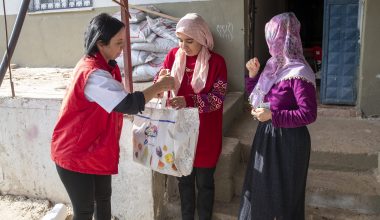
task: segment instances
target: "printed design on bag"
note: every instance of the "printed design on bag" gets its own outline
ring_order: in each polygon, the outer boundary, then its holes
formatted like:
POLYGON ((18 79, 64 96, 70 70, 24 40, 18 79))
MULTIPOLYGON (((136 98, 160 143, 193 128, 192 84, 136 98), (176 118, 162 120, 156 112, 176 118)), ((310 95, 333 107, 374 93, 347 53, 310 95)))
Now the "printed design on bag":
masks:
MULTIPOLYGON (((138 139, 137 135, 133 135, 132 139, 133 143, 134 155, 135 158, 139 158, 140 155, 139 154, 143 152, 143 145, 138 139)), ((138 131, 137 130, 133 130, 133 133, 138 133, 138 131)))
POLYGON ((176 171, 178 170, 176 166, 174 165, 176 164, 172 164, 172 168, 175 172, 176 171))
POLYGON ((158 167, 159 169, 163 169, 165 166, 165 164, 160 160, 158 160, 158 167))
POLYGON ((162 157, 162 151, 159 145, 158 147, 157 145, 156 149, 156 153, 158 157, 162 157))
POLYGON ((174 161, 174 153, 175 152, 166 154, 164 158, 165 158, 165 162, 169 164, 172 164, 174 161))
POLYGON ((189 175, 192 170, 198 134, 199 124, 199 112, 198 108, 194 108, 176 112, 175 117, 171 115, 167 116, 161 110, 153 115, 156 119, 152 119, 152 115, 147 116, 143 115, 135 115, 135 118, 132 130, 133 151, 133 160, 155 171, 165 174, 177 176, 189 175))
POLYGON ((145 131, 145 135, 149 137, 157 137, 158 130, 157 126, 150 123, 149 122, 149 126, 146 127, 145 131))

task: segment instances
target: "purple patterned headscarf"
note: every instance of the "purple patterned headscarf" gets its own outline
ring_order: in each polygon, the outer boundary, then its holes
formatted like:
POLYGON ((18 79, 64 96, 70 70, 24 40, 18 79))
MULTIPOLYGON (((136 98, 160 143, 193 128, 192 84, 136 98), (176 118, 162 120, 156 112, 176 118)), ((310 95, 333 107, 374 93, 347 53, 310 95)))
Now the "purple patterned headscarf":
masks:
POLYGON ((306 61, 303 55, 302 45, 300 35, 300 23, 292 11, 287 13, 283 13, 275 16, 265 25, 265 37, 268 45, 271 58, 268 60, 264 69, 260 76, 259 80, 249 97, 252 108, 258 108, 263 101, 264 97, 269 91, 273 85, 281 81, 294 78, 299 78, 311 82, 315 87, 315 75, 313 71, 306 61))

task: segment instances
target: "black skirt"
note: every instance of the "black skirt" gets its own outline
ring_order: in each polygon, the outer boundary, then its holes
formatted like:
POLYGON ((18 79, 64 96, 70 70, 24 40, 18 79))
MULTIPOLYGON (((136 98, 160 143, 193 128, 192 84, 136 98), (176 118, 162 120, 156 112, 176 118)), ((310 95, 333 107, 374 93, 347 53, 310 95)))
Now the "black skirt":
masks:
POLYGON ((275 128, 270 121, 265 123, 259 123, 254 139, 243 186, 242 195, 239 213, 239 220, 305 220, 305 192, 307 173, 309 162, 311 145, 309 132, 306 126, 295 128, 275 128))

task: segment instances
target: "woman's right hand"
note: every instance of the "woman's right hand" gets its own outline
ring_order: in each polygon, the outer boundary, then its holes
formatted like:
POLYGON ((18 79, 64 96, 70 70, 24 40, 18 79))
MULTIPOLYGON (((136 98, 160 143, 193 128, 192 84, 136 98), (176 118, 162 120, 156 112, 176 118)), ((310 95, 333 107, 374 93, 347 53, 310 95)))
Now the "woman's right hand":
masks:
POLYGON ((257 58, 255 57, 251 59, 246 63, 246 67, 249 72, 249 76, 250 78, 254 78, 257 74, 260 68, 260 64, 257 58))
POLYGON ((161 69, 158 75, 158 79, 159 79, 165 76, 170 76, 170 70, 168 69, 161 69))
POLYGON ((169 75, 162 75, 161 77, 160 75, 155 84, 158 84, 159 86, 159 90, 157 94, 166 91, 173 90, 174 88, 174 77, 173 77, 169 75))
MULTIPOLYGON (((170 76, 170 70, 168 69, 161 69, 158 75, 156 83, 162 78, 166 76, 170 76)), ((163 92, 159 92, 157 95, 157 98, 162 98, 163 96, 163 92)))
POLYGON ((143 92, 145 99, 146 104, 148 102, 153 98, 157 97, 157 95, 163 93, 164 91, 173 90, 175 86, 174 79, 174 77, 167 75, 166 76, 162 76, 157 79, 156 83, 155 83, 151 86, 142 91, 143 92))

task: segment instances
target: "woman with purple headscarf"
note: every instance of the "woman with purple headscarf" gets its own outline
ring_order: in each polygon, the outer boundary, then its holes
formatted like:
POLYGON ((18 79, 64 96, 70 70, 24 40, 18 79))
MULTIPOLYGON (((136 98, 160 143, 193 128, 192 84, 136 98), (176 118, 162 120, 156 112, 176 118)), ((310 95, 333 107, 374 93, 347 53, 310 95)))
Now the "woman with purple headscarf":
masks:
POLYGON ((304 220, 304 211, 305 191, 311 144, 309 132, 306 126, 316 120, 317 114, 317 109, 315 85, 315 75, 303 56, 300 34, 300 24, 294 13, 283 13, 272 18, 265 26, 265 35, 271 56, 261 74, 257 74, 260 66, 258 59, 254 58, 247 62, 246 66, 249 71, 249 75, 246 79, 246 87, 252 107, 251 113, 255 119, 259 120, 244 181, 239 216, 239 220, 274 220, 304 220))

